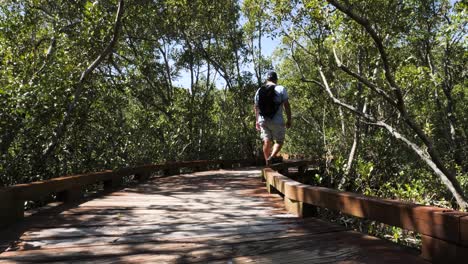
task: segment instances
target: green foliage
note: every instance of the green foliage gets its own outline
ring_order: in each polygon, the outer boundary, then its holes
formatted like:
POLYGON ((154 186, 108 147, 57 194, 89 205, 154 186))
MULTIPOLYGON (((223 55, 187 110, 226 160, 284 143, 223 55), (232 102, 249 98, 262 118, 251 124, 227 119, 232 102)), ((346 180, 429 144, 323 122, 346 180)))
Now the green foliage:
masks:
MULTIPOLYGON (((336 187, 347 172, 348 159, 355 132, 353 128, 358 123, 359 143, 351 170, 347 176, 346 190, 367 194, 414 201, 426 204, 438 204, 450 207, 453 201, 441 183, 407 145, 403 144, 381 129, 356 120, 356 116, 330 103, 323 87, 316 84, 321 82, 319 69, 324 72, 333 93, 341 101, 360 109, 366 104, 366 111, 391 125, 418 146, 423 144, 385 100, 356 79, 338 68, 333 57, 333 50, 345 66, 393 96, 392 91, 388 84, 379 51, 375 47, 375 40, 357 23, 325 1, 304 1, 293 9, 278 15, 281 19, 277 24, 282 26, 283 46, 279 57, 282 61, 280 73, 289 76, 288 85, 297 99, 293 99, 295 109, 300 113, 296 119, 298 127, 288 135, 291 142, 287 149, 292 153, 314 148, 314 153, 333 158, 324 171, 336 187)), ((453 9, 448 1, 432 1, 428 2, 414 1, 393 2, 383 1, 348 1, 345 5, 352 5, 355 12, 367 19, 383 42, 389 62, 389 70, 402 90, 406 110, 427 137, 434 142, 435 149, 442 155, 443 163, 462 178, 467 169, 466 152, 466 118, 466 77, 459 65, 466 67, 466 38, 460 37, 466 34, 466 24, 459 19, 467 12, 460 1, 453 9), (459 25, 457 31, 453 24, 459 25)), ((463 182, 464 191, 468 190, 463 182)))
MULTIPOLYGON (((392 105, 357 79, 339 68, 334 58, 335 54, 344 65, 371 82, 391 96, 395 94, 386 77, 386 71, 394 75, 396 84, 400 86, 408 115, 433 144, 444 166, 455 175, 462 189, 468 194, 468 99, 467 2, 442 0, 426 1, 407 0, 401 1, 342 1, 367 20, 383 43, 389 64, 386 70, 374 39, 355 21, 324 0, 222 1, 194 0, 126 1, 120 35, 114 48, 82 84, 82 92, 76 96, 80 76, 102 52, 112 38, 118 1, 29 1, 3 0, 0 9, 0 187, 45 179, 62 175, 174 160, 207 159, 237 159, 261 154, 261 143, 255 130, 252 99, 264 73, 274 65, 288 91, 293 112, 293 127, 287 133, 285 152, 302 154, 323 159, 322 172, 311 176, 313 184, 337 187, 368 195, 452 208, 456 205, 451 194, 430 168, 408 146, 384 131, 332 102, 324 89, 320 74, 322 72, 336 98, 389 124, 426 153, 427 148, 392 105), (282 39, 273 57, 265 57, 260 50, 266 38, 282 39), (190 76, 190 87, 178 87, 174 82, 183 75, 190 76), (55 131, 68 114, 70 122, 64 127, 66 131, 59 139, 55 131), (43 153, 55 138, 59 145, 49 157, 43 153), (358 146, 349 169, 350 149, 356 141, 358 146), (70 112, 69 105, 76 98, 76 107, 70 112)), ((323 214, 348 226, 404 244, 418 246, 418 236, 400 229, 324 211, 323 214)))
MULTIPOLYGON (((39 1, 3 1, 0 7, 0 186, 49 178, 59 175, 168 160, 223 158, 239 158, 261 154, 261 144, 254 126, 252 99, 264 72, 274 66, 288 90, 293 111, 293 128, 288 131, 284 151, 325 158, 324 173, 316 176, 314 182, 338 187, 344 176, 345 189, 366 194, 450 207, 454 202, 440 181, 413 151, 381 129, 366 123, 344 108, 333 104, 322 86, 319 71, 323 72, 338 99, 375 116, 385 121, 419 146, 423 145, 388 102, 354 78, 337 67, 333 52, 350 69, 358 73, 392 96, 380 55, 371 36, 358 24, 324 0, 296 1, 202 1, 126 1, 122 29, 116 46, 83 84, 75 109, 68 113, 81 75, 102 52, 111 39, 117 7, 114 1, 39 1), (53 154, 45 157, 44 152, 56 135, 55 130, 69 113, 70 121, 53 154), (261 55, 262 39, 270 37, 282 38, 273 58, 261 55), (346 167, 356 131, 359 136, 357 151, 350 168, 346 167), (173 82, 183 74, 190 76, 190 87, 178 87, 173 82)), ((445 166, 456 174, 462 188, 468 190, 466 149, 468 101, 467 80, 466 4, 459 0, 453 8, 448 1, 420 1, 407 0, 398 2, 378 1, 348 1, 359 14, 367 18, 383 41, 396 82, 401 88, 409 115, 433 143, 445 166)))
POLYGON ((0 10, 0 100, 1 104, 0 123, 0 185, 8 185, 44 179, 61 175, 115 168, 137 164, 170 160, 225 158, 241 158, 253 155, 257 137, 251 112, 251 102, 255 88, 250 85, 252 80, 235 71, 236 64, 241 65, 245 62, 241 31, 238 24, 240 7, 233 1, 167 1, 154 2, 148 1, 126 1, 122 30, 114 50, 93 72, 84 84, 72 112, 68 108, 74 98, 80 76, 101 53, 111 39, 117 8, 115 1, 3 1, 0 10), (63 137, 59 138, 56 150, 49 156, 42 155, 56 135, 54 131, 67 113, 71 116, 63 137), (173 83, 182 72, 192 72, 190 89, 176 87, 173 83), (225 91, 215 86, 214 79, 221 75, 231 84, 225 91))

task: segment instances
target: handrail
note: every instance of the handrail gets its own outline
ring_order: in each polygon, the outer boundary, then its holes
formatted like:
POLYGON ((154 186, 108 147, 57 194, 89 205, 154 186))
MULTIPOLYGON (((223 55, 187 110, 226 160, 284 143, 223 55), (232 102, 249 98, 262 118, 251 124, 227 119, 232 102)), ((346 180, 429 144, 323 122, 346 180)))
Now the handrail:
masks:
POLYGON ((323 207, 340 211, 346 214, 377 221, 390 225, 417 232, 422 235, 422 243, 421 254, 423 258, 436 262, 453 263, 468 258, 468 213, 431 206, 426 206, 395 200, 376 198, 349 192, 344 192, 328 188, 312 186, 295 181, 270 168, 265 168, 262 172, 262 176, 266 182, 269 192, 277 192, 284 196, 287 209, 299 215, 309 215, 314 213, 305 212, 313 210, 315 206, 323 207))
POLYGON ((289 161, 273 164, 269 166, 270 169, 278 171, 286 170, 288 168, 293 167, 297 167, 303 169, 304 169, 309 165, 314 164, 317 162, 310 160, 299 160, 295 161, 289 161))
POLYGON ((24 201, 30 201, 39 200, 48 195, 57 194, 57 199, 66 202, 73 202, 81 198, 83 194, 83 189, 87 186, 102 182, 104 185, 104 190, 110 190, 121 185, 124 177, 134 175, 138 181, 146 181, 154 172, 163 171, 163 175, 167 176, 179 174, 181 168, 190 168, 196 171, 206 170, 209 166, 218 168, 227 169, 231 168, 237 164, 240 166, 261 163, 263 161, 250 159, 244 160, 209 160, 187 161, 178 162, 172 161, 161 164, 151 164, 120 169, 114 171, 110 170, 53 178, 48 180, 40 181, 0 188, 0 228, 19 221, 24 217, 24 201))

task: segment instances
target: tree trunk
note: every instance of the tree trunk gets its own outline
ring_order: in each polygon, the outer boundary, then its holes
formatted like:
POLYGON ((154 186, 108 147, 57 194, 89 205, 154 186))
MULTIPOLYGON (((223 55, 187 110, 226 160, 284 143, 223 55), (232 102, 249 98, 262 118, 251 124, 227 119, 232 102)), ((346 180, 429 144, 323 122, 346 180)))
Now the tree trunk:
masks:
MULTIPOLYGON (((369 114, 364 113, 358 109, 337 99, 330 90, 328 83, 322 71, 320 69, 320 74, 323 81, 323 85, 321 85, 326 91, 335 104, 344 107, 353 112, 370 121, 375 125, 385 128, 395 138, 403 142, 421 158, 433 171, 440 179, 447 188, 452 194, 456 200, 461 210, 466 210, 468 207, 468 203, 466 202, 464 194, 458 181, 453 174, 452 174, 444 167, 438 154, 433 148, 430 141, 429 142, 426 136, 426 141, 423 141, 424 145, 428 150, 424 149, 408 139, 394 128, 382 121, 377 120, 376 118, 369 114)), ((402 117, 407 124, 415 131, 417 131, 419 137, 421 132, 412 119, 409 119, 407 115, 403 115, 402 117)))
POLYGON ((83 90, 83 86, 85 81, 89 76, 112 51, 115 45, 117 44, 119 35, 122 25, 121 20, 123 15, 124 7, 124 0, 120 0, 118 6, 113 32, 112 39, 101 53, 85 71, 83 71, 77 84, 74 94, 74 99, 68 105, 67 110, 64 115, 62 122, 58 125, 54 132, 51 142, 44 151, 40 162, 46 161, 47 159, 56 148, 60 140, 64 135, 71 118, 71 116, 81 96, 83 90))
MULTIPOLYGON (((421 151, 421 148, 407 139, 402 135, 394 131, 394 129, 386 124, 381 122, 384 127, 393 134, 397 138, 405 141, 429 166, 441 180, 450 191, 456 200, 461 209, 466 210, 468 206, 463 190, 455 175, 446 167, 441 158, 432 141, 428 136, 414 120, 408 112, 406 108, 404 97, 401 89, 395 80, 395 77, 392 71, 388 55, 384 46, 382 39, 369 20, 361 15, 352 7, 344 4, 336 0, 326 0, 350 18, 362 26, 373 40, 376 47, 380 55, 385 74, 385 78, 393 93, 396 101, 390 99, 389 102, 399 111, 402 120, 417 136, 423 143, 427 151, 421 151)), ((335 102, 340 100, 334 98, 335 102)), ((355 110, 352 106, 347 105, 355 110)))
MULTIPOLYGON (((360 141, 361 125, 361 120, 360 116, 356 115, 355 118, 353 139, 353 143, 349 154, 344 174, 338 186, 338 190, 344 190, 348 179, 353 170, 353 166, 355 158, 357 155, 358 150, 360 141)), ((358 83, 357 86, 358 92, 357 96, 358 100, 358 109, 362 109, 361 111, 366 114, 367 101, 362 99, 363 87, 362 83, 358 83)), ((361 75, 363 70, 363 53, 362 49, 360 49, 357 57, 358 65, 357 69, 359 74, 361 75)))

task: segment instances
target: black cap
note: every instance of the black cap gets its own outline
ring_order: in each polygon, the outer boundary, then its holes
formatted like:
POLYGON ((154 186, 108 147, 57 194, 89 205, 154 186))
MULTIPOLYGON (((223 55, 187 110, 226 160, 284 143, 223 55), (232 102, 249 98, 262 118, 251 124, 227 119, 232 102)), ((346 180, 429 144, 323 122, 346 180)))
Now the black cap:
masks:
POLYGON ((268 72, 267 79, 269 81, 276 81, 278 80, 277 73, 273 71, 269 71, 271 72, 268 72))

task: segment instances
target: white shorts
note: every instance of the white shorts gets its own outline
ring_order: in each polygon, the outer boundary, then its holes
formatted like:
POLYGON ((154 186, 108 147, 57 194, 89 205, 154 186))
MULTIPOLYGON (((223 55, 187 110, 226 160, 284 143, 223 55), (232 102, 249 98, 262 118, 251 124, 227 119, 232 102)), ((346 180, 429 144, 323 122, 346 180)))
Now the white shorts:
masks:
POLYGON ((262 140, 273 140, 279 143, 280 143, 284 142, 286 129, 284 124, 280 124, 274 123, 270 121, 265 121, 260 123, 261 131, 261 136, 262 140))

